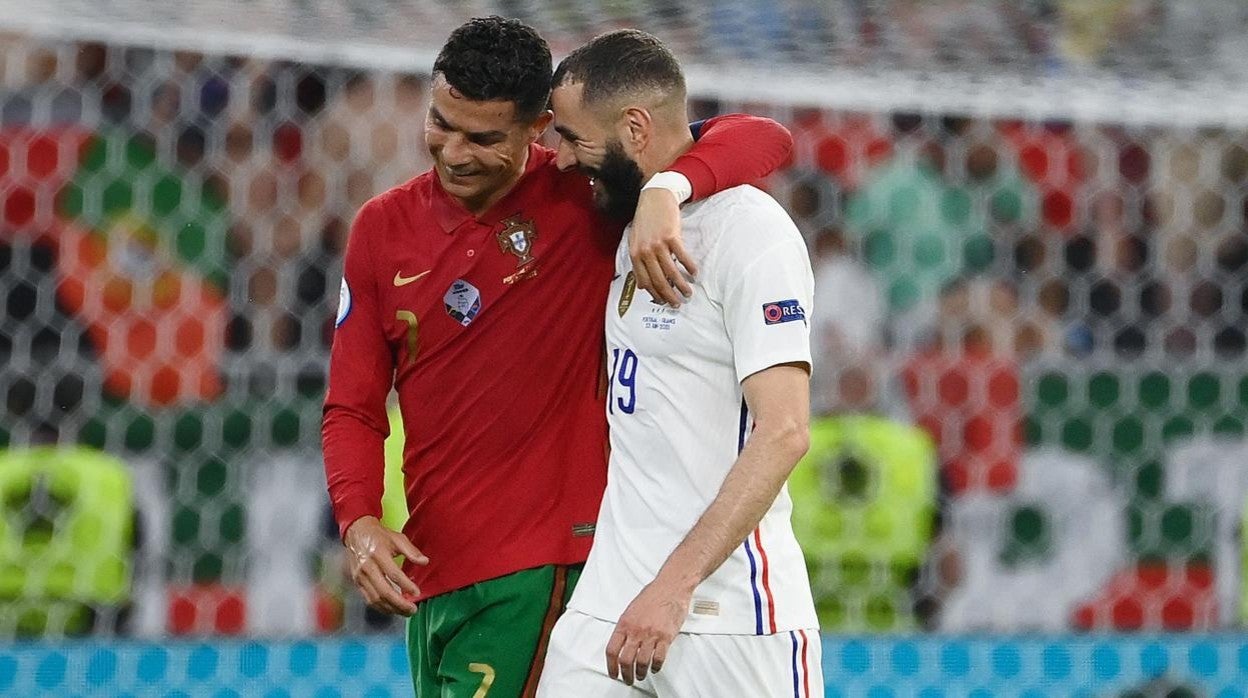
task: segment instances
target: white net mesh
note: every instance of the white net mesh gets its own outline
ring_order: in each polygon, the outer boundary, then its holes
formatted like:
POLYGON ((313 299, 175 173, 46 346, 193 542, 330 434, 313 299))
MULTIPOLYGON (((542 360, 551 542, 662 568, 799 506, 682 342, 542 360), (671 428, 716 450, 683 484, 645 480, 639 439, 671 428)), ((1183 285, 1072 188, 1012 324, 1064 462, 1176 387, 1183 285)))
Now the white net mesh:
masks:
POLYGON ((0 26, 53 38, 94 39, 119 43, 401 71, 425 71, 450 28, 473 15, 495 13, 519 17, 541 28, 558 55, 598 32, 620 26, 637 26, 663 37, 685 62, 694 93, 706 97, 871 110, 906 109, 938 113, 1222 125, 1242 123, 1248 112, 1248 99, 1238 87, 1248 75, 1248 9, 1234 0, 1166 3, 1159 0, 1117 0, 1095 3, 1060 0, 859 0, 758 2, 735 0, 697 5, 670 0, 597 0, 593 2, 514 0, 443 2, 232 0, 175 4, 136 0, 48 0, 33 7, 11 0, 0 2, 0 26))
POLYGON ((345 227, 363 200, 427 167, 421 131, 428 66, 449 29, 470 15, 497 12, 529 19, 561 54, 603 28, 635 24, 667 38, 688 64, 698 116, 741 109, 782 120, 795 134, 794 160, 767 184, 811 241, 817 277, 815 404, 828 416, 793 487, 825 630, 1215 629, 1241 623, 1240 522, 1248 500, 1243 441, 1247 419, 1248 99, 1239 87, 1248 75, 1247 12, 1239 2, 717 2, 281 2, 46 2, 31 6, 0 0, 3 49, 0 79, 0 288, 8 310, 0 325, 0 430, 10 462, 0 470, 7 557, 0 561, 0 636, 95 632, 292 635, 395 627, 365 612, 343 574, 319 476, 319 408, 345 227), (93 533, 72 534, 79 485, 59 480, 103 451, 116 461, 90 472, 130 474, 111 501, 139 517, 137 551, 127 543, 133 519, 117 514, 93 533), (86 579, 87 565, 69 566, 64 540, 121 566, 86 579), (87 455, 49 456, 31 443, 82 444, 87 455))

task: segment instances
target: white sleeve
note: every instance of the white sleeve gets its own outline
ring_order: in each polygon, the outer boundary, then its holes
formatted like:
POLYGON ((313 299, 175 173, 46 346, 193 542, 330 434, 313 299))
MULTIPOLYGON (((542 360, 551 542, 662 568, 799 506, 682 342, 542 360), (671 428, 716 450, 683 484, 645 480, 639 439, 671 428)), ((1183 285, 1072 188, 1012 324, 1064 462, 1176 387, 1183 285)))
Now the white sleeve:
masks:
POLYGON ((813 276, 805 243, 790 220, 778 208, 772 216, 770 211, 752 212, 733 221, 732 225, 745 226, 739 235, 725 235, 715 269, 726 330, 732 343, 735 367, 738 381, 767 368, 784 363, 805 363, 809 371, 811 363, 809 320, 813 301, 813 276))

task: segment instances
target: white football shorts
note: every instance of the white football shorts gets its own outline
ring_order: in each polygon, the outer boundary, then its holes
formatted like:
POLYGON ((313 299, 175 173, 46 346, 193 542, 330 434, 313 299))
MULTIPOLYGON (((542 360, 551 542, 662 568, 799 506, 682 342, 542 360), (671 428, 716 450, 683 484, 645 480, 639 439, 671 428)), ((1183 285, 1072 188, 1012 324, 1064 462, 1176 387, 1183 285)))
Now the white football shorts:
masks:
POLYGON ((821 667, 821 645, 818 630, 787 631, 771 635, 721 635, 680 633, 672 644, 662 670, 630 686, 607 676, 605 650, 616 624, 569 610, 560 619, 553 630, 537 694, 540 698, 823 698, 824 688, 821 667))

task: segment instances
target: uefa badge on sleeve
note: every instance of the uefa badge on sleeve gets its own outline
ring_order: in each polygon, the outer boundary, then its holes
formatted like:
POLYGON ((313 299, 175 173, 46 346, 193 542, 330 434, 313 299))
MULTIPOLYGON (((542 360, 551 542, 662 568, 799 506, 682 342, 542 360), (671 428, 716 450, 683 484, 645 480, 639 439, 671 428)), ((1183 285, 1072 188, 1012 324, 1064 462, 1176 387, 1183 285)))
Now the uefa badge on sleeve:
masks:
POLYGON ((789 299, 762 304, 764 323, 769 326, 794 321, 801 321, 805 324, 806 318, 805 312, 797 299, 789 299))

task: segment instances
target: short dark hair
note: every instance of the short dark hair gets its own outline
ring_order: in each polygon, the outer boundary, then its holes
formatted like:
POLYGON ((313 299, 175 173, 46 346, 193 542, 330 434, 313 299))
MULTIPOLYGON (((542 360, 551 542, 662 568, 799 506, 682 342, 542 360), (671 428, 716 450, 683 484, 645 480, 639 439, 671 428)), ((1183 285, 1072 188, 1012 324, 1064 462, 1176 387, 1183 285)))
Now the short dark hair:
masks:
POLYGON ((451 86, 470 99, 481 101, 509 101, 514 103, 518 120, 532 120, 547 108, 551 89, 552 60, 548 44, 533 28, 518 20, 492 16, 471 19, 453 31, 439 53, 433 67, 433 75, 441 74, 451 86))
POLYGON ((684 75, 677 60, 657 37, 639 30, 623 29, 600 35, 574 51, 561 61, 554 75, 553 84, 580 83, 584 84, 583 103, 592 103, 614 98, 625 93, 643 89, 677 93, 683 97, 685 92, 684 75))

